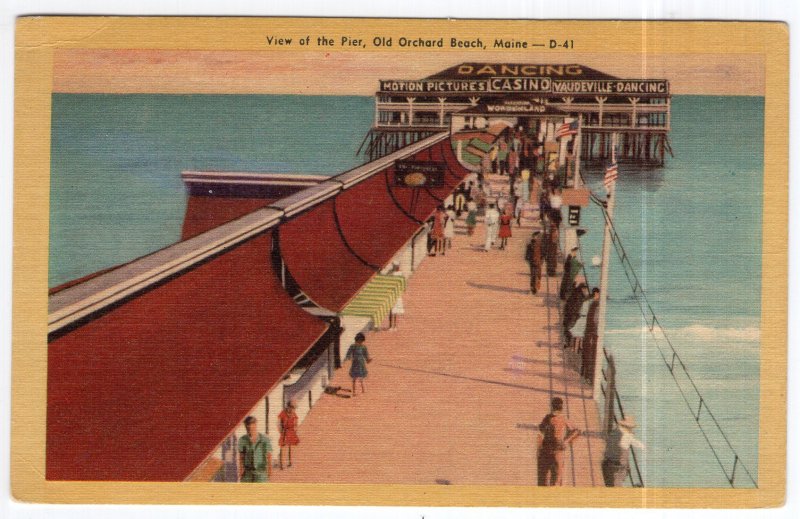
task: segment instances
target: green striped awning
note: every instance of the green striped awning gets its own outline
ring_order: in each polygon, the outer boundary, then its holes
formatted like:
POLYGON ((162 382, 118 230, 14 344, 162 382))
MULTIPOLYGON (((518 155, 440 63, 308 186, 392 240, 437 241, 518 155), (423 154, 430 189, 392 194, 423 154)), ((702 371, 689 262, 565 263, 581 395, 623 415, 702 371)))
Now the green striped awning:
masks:
POLYGON ((342 311, 341 315, 368 317, 372 319, 374 326, 379 326, 388 316, 390 311, 406 287, 406 280, 403 276, 383 275, 376 275, 342 311))

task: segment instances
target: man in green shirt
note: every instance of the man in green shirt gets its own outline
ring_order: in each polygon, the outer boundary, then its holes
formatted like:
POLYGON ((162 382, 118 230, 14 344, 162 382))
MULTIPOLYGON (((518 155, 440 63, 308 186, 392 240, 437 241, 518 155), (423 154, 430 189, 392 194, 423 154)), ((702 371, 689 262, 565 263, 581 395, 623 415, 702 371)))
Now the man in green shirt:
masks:
POLYGON ((272 448, 270 440, 264 434, 258 433, 256 425, 257 421, 255 417, 249 415, 245 420, 245 426, 248 434, 242 436, 239 440, 238 449, 240 456, 239 478, 240 482, 267 482, 271 472, 271 456, 272 448))

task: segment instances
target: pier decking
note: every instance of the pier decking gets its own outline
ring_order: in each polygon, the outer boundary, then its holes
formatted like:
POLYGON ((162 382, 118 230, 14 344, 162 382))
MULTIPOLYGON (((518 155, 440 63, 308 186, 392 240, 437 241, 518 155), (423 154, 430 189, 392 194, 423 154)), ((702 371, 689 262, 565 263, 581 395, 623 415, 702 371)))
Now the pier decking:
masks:
MULTIPOLYGON (((444 257, 427 258, 410 279, 404 298, 406 311, 396 332, 369 333, 366 343, 372 356, 365 394, 350 399, 349 362, 337 372, 330 385, 343 387, 338 395, 323 395, 299 428, 301 443, 293 453, 293 467, 273 471, 273 482, 536 485, 536 428, 549 409, 549 400, 556 395, 564 399, 567 418, 580 430, 599 431, 599 419, 591 388, 566 364, 559 341, 558 277, 542 278, 542 291, 534 296, 529 293, 529 271, 523 252, 533 222, 523 220, 523 227, 514 226, 508 250, 481 252, 484 235, 480 224, 473 236, 467 236, 461 217, 452 247, 444 257)), ((602 440, 582 436, 567 449, 564 486, 601 486, 602 440)))

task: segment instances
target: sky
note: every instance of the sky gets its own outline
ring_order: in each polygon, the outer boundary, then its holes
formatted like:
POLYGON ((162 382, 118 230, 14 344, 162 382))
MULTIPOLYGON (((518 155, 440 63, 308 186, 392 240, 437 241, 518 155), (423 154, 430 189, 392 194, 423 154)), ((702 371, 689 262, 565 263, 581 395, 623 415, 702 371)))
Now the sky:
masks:
MULTIPOLYGON (((387 51, 354 52, 340 51, 204 51, 166 50, 58 49, 54 57, 53 91, 61 93, 152 93, 374 95, 380 79, 419 79, 462 62, 475 61, 475 53, 454 51, 426 51, 413 54, 387 51)), ((627 53, 570 53, 569 61, 557 61, 547 52, 510 53, 497 51, 481 52, 481 62, 510 63, 577 63, 626 79, 669 79, 672 94, 733 95, 764 95, 764 58, 757 54, 692 54, 646 55, 627 53)))

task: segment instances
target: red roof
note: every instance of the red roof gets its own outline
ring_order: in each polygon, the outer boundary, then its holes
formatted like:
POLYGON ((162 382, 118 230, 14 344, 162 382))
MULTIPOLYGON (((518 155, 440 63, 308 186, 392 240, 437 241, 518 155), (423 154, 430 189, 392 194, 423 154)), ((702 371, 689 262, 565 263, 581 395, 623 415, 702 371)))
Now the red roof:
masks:
POLYGON ((52 341, 48 347, 48 376, 46 474, 48 480, 182 481, 204 460, 327 329, 324 323, 300 309, 283 290, 270 264, 271 236, 263 235, 250 240, 153 289, 52 341))
POLYGON ((181 240, 186 240, 214 228, 266 206, 274 200, 274 198, 254 198, 211 196, 199 196, 193 195, 189 196, 183 224, 181 240))

